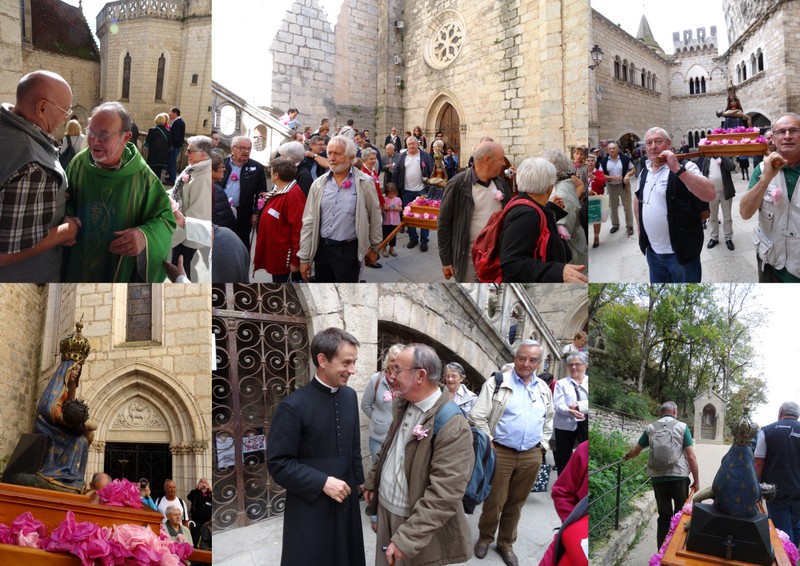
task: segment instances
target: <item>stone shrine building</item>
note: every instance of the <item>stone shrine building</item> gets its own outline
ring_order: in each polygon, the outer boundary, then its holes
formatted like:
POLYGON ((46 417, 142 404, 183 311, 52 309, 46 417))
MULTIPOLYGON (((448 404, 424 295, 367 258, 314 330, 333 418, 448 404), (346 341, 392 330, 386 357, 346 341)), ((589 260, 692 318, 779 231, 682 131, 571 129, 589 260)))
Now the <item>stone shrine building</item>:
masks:
POLYGON ((171 0, 163 2, 138 2, 123 0, 107 3, 96 17, 96 27, 100 43, 98 47, 82 9, 58 0, 0 0, 0 102, 14 103, 16 84, 23 75, 37 69, 53 70, 65 78, 73 90, 73 113, 85 129, 91 109, 105 101, 119 101, 128 107, 144 138, 157 113, 166 112, 173 106, 180 107, 188 135, 210 133, 211 71, 211 0, 171 0))
MULTIPOLYGON (((381 147, 392 126, 401 135, 419 125, 430 144, 440 130, 446 143, 460 155, 463 167, 482 136, 489 136, 502 145, 513 164, 550 146, 564 150, 584 143, 587 137, 588 3, 584 0, 512 0, 501 2, 456 0, 435 4, 391 0, 386 2, 344 0, 334 31, 325 18, 318 0, 296 0, 283 16, 283 22, 269 48, 273 56, 272 113, 277 117, 289 107, 301 108, 303 124, 317 128, 322 117, 330 118, 332 134, 352 118, 357 129, 370 129, 372 142, 381 147)), ((233 97, 218 96, 213 103, 215 118, 225 136, 242 135, 264 138, 267 144, 256 143, 252 157, 266 163, 277 142, 265 132, 272 126, 241 107, 233 97), (219 121, 224 113, 236 116, 227 127, 219 121)))
MULTIPOLYGON (((596 10, 591 13, 591 43, 599 46, 605 54, 603 62, 589 74, 589 137, 592 145, 597 145, 600 139, 618 140, 624 149, 633 148, 649 127, 662 126, 670 133, 675 148, 685 139, 692 148, 723 121, 714 114, 726 108, 727 86, 732 83, 753 125, 765 129, 782 114, 800 110, 800 87, 792 79, 800 67, 800 18, 796 2, 789 0, 760 1, 722 0, 730 47, 720 55, 718 48, 718 31, 715 26, 695 28, 673 33, 673 54, 668 55, 654 39, 647 19, 643 16, 636 36, 631 35, 596 10)), ((686 14, 686 21, 700 26, 704 22, 691 22, 692 14, 686 14)))
POLYGON ((72 331, 74 323, 83 318, 83 335, 90 341, 91 351, 83 368, 77 396, 88 404, 90 417, 98 423, 94 441, 90 446, 85 480, 87 484, 95 472, 105 471, 115 478, 125 477, 134 482, 143 477, 149 478, 154 496, 162 494, 164 479, 175 479, 178 495, 184 498, 202 476, 211 479, 210 444, 211 385, 208 374, 212 355, 210 289, 209 285, 98 285, 54 284, 50 285, 4 285, 0 287, 0 311, 4 321, 0 334, 4 347, 0 367, 0 470, 4 468, 22 433, 31 431, 38 399, 60 362, 58 342, 72 331))

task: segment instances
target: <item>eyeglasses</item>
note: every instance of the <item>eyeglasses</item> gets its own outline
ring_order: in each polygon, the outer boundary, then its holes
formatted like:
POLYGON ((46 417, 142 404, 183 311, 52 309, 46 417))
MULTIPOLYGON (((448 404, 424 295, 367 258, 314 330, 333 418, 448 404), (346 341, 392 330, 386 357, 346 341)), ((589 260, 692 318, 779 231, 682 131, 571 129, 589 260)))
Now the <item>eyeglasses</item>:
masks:
POLYGON ((392 376, 396 376, 404 372, 409 371, 414 371, 422 369, 418 367, 414 368, 410 368, 404 369, 401 370, 396 367, 390 372, 392 376))
POLYGON ((55 106, 63 112, 64 112, 65 116, 70 114, 73 112, 73 108, 71 106, 67 109, 65 109, 61 107, 53 101, 48 99, 43 99, 48 102, 49 102, 55 106))
POLYGON ((199 150, 195 149, 187 148, 186 153, 196 153, 203 152, 203 150, 199 150))
POLYGON ((253 147, 245 146, 232 146, 232 149, 235 149, 244 152, 250 152, 252 148, 253 147))
POLYGON ((128 130, 122 130, 115 133, 97 132, 88 127, 85 131, 87 138, 91 137, 98 140, 102 143, 106 142, 115 136, 123 134, 128 130))
POLYGON ((570 367, 580 367, 584 365, 583 363, 568 363, 567 366, 570 367))
POLYGON ((800 132, 800 128, 790 128, 786 129, 781 129, 773 130, 773 135, 776 137, 781 137, 785 136, 789 134, 793 136, 797 136, 800 132))

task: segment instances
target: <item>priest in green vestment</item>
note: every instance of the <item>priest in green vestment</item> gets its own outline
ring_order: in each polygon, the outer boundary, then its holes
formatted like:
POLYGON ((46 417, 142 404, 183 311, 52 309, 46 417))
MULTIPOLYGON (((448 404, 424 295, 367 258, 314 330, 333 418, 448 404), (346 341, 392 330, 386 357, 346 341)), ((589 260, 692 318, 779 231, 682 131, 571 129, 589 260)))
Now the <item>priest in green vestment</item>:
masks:
POLYGON ((115 101, 99 105, 93 112, 86 131, 87 147, 74 158, 67 169, 68 185, 67 212, 81 220, 75 245, 66 254, 64 280, 71 282, 164 282, 166 274, 163 262, 167 259, 176 222, 167 193, 133 143, 128 143, 131 136, 132 118, 123 105, 115 101))

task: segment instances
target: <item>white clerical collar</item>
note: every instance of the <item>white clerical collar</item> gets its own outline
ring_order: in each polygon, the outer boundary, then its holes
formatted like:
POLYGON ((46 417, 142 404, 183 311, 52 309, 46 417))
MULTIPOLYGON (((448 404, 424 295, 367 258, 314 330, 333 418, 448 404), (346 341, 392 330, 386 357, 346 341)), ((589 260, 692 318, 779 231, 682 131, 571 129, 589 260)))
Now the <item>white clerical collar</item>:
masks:
POLYGON ((339 387, 332 387, 325 383, 320 379, 318 375, 315 374, 315 378, 318 382, 331 391, 331 393, 335 393, 338 391, 339 387))

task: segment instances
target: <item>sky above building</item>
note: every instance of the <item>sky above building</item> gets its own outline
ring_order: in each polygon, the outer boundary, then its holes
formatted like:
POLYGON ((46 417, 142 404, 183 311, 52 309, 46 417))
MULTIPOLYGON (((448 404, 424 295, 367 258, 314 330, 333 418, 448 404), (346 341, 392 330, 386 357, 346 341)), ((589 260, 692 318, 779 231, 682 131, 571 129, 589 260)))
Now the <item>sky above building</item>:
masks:
POLYGON ((674 0, 663 2, 650 0, 640 3, 615 0, 591 0, 591 6, 605 17, 621 26, 626 32, 635 37, 638 31, 642 15, 645 15, 655 38, 666 54, 674 53, 672 34, 677 31, 683 36, 683 30, 692 29, 693 37, 697 37, 696 28, 705 27, 708 36, 711 25, 717 27, 719 53, 723 54, 728 47, 727 33, 722 6, 722 0, 674 0))

